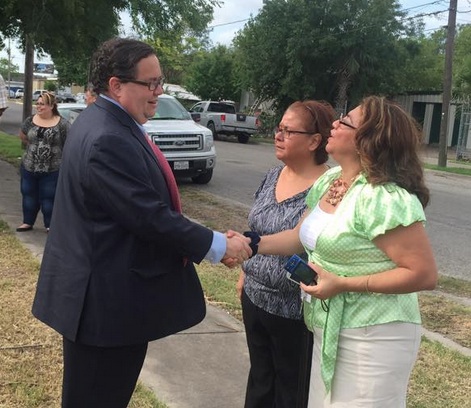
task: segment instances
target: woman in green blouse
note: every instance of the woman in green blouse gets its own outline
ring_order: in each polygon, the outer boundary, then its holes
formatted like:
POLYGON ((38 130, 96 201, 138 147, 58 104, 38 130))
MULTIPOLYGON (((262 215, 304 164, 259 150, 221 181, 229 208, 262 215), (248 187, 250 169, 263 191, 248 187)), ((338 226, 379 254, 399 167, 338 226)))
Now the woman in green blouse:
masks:
POLYGON ((429 200, 429 192, 424 183, 423 169, 418 156, 421 134, 416 122, 397 105, 381 97, 366 97, 360 105, 334 122, 326 150, 339 165, 329 170, 317 180, 307 197, 308 211, 295 229, 260 238, 258 253, 267 254, 294 254, 304 247, 308 255, 311 266, 318 274, 318 284, 314 286, 301 285, 304 295, 304 317, 308 328, 314 332, 314 349, 309 400, 309 407, 365 407, 390 408, 405 407, 408 380, 417 356, 421 338, 421 322, 416 291, 433 289, 437 281, 437 269, 424 225, 425 220, 424 209, 429 200))

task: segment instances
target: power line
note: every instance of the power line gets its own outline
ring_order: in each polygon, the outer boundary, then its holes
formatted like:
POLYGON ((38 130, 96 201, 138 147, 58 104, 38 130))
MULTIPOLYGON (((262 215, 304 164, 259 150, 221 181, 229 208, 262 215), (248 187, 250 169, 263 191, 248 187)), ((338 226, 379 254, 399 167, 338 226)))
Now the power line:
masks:
MULTIPOLYGON (((406 17, 400 21, 417 18, 430 16, 433 15, 437 15, 449 11, 447 10, 435 11, 436 12, 423 13, 408 17, 406 17)), ((211 29, 219 27, 226 26, 243 22, 250 21, 250 17, 245 19, 237 20, 208 26, 208 29, 211 29)), ((400 11, 407 11, 432 5, 443 4, 445 0, 436 0, 436 1, 425 3, 424 4, 411 7, 400 11)), ((463 13, 470 13, 471 11, 460 12, 463 13)))
POLYGON ((238 23, 243 22, 250 20, 250 18, 248 18, 244 19, 235 21, 229 22, 219 24, 211 25, 213 26, 208 26, 208 28, 214 28, 224 26, 230 25, 238 23))
POLYGON ((444 3, 444 0, 437 0, 432 2, 431 2, 420 5, 415 6, 407 8, 408 9, 404 9, 401 11, 408 11, 413 9, 425 7, 431 5, 441 4, 444 3))

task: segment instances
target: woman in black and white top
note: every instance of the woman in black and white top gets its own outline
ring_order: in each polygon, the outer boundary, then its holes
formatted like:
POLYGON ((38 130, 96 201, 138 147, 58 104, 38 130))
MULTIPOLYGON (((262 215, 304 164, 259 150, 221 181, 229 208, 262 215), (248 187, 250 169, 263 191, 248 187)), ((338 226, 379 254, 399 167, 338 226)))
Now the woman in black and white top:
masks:
MULTIPOLYGON (((307 401, 312 344, 312 338, 302 319, 300 292, 299 286, 286 279, 286 272, 283 267, 289 257, 270 255, 256 255, 243 264, 237 287, 241 300, 251 365, 248 381, 245 404, 246 408, 263 408, 275 406, 279 408, 306 407, 307 401)), ((255 201, 248 218, 249 228, 260 235, 268 235, 292 228, 296 225, 306 209, 305 198, 311 186, 327 169, 326 161, 328 157, 325 148, 335 114, 333 108, 326 103, 310 100, 294 103, 286 110, 275 135, 275 155, 283 164, 272 169, 267 173, 255 195, 255 201)))
POLYGON ((18 232, 28 231, 32 229, 39 211, 42 210, 46 231, 49 230, 56 187, 62 155, 63 147, 67 136, 68 124, 66 120, 59 115, 55 96, 50 93, 43 93, 38 99, 36 105, 37 113, 26 119, 22 125, 20 132, 20 137, 25 148, 21 165, 21 185, 23 216, 23 223, 17 228, 18 232))

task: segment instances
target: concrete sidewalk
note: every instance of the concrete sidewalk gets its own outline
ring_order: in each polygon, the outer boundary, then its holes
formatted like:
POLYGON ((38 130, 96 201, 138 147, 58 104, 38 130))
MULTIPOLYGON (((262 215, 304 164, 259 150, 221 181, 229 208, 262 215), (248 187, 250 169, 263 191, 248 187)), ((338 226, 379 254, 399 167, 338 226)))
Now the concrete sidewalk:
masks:
MULTIPOLYGON (((208 304, 206 318, 198 325, 186 331, 150 343, 140 380, 154 391, 157 397, 171 408, 239 408, 244 406, 245 389, 249 366, 249 359, 243 325, 223 310, 208 304)), ((6 222, 13 231, 22 223, 22 216, 19 171, 13 166, 0 160, 0 218, 6 222)), ((26 247, 30 249, 34 256, 41 260, 47 234, 42 226, 42 217, 40 213, 35 228, 31 231, 15 234, 26 247)))

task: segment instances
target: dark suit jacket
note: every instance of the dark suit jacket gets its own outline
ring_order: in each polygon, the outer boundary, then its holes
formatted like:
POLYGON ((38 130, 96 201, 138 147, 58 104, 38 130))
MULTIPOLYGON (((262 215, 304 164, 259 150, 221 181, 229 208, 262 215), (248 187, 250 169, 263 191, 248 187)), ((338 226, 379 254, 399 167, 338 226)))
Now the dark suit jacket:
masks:
POLYGON ((103 98, 98 98, 97 102, 82 112, 71 128, 64 149, 50 230, 43 257, 33 308, 33 315, 70 340, 97 346, 116 346, 136 344, 163 337, 195 325, 205 317, 205 307, 203 293, 192 262, 200 263, 210 248, 213 232, 173 211, 167 186, 154 154, 138 126, 126 112, 103 98))

